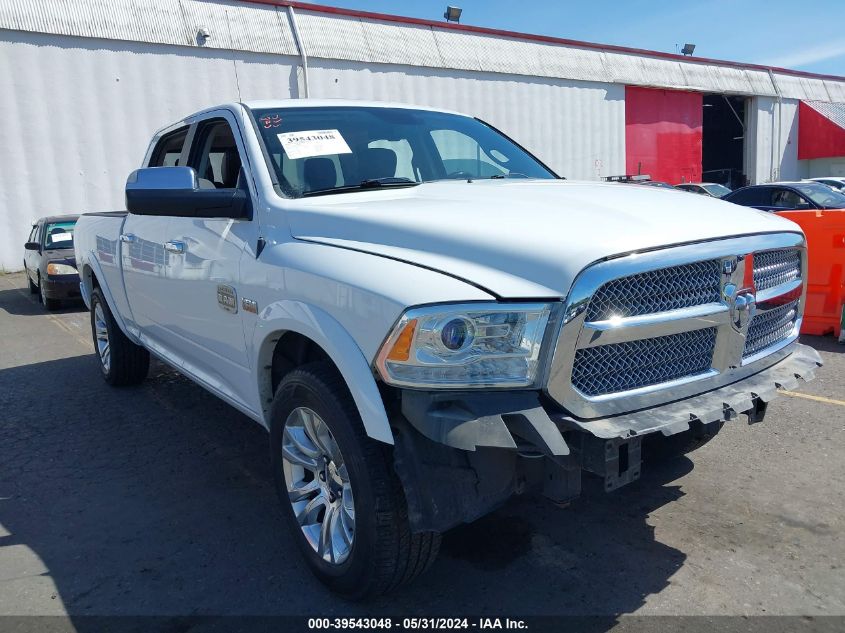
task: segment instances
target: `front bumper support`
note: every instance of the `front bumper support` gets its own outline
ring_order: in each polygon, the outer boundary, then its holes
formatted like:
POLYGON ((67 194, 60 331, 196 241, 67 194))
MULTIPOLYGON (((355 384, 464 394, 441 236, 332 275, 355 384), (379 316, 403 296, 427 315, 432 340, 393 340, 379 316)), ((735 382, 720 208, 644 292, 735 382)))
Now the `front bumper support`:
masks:
POLYGON ((544 404, 540 392, 401 392, 401 411, 391 421, 395 437, 394 466, 404 487, 412 529, 442 531, 484 515, 513 495, 536 490, 558 503, 566 504, 580 494, 582 469, 602 478, 608 492, 640 478, 642 437, 657 432, 670 436, 698 426, 730 420, 744 413, 751 424, 762 419, 768 402, 775 398, 779 389, 794 389, 801 379, 809 382, 822 362, 816 350, 796 344, 792 353, 774 365, 737 382, 700 395, 634 413, 596 420, 579 420, 544 404))
POLYGON ((814 349, 797 343, 793 352, 778 363, 740 381, 703 394, 641 411, 601 419, 585 420, 576 419, 565 414, 552 414, 553 420, 566 430, 584 431, 599 438, 626 438, 658 431, 667 436, 689 430, 691 421, 697 420, 704 424, 719 421, 728 421, 740 414, 747 414, 751 422, 758 421, 767 404, 775 398, 779 389, 791 390, 797 387, 802 380, 808 382, 814 378, 816 369, 823 364, 820 356, 814 349))

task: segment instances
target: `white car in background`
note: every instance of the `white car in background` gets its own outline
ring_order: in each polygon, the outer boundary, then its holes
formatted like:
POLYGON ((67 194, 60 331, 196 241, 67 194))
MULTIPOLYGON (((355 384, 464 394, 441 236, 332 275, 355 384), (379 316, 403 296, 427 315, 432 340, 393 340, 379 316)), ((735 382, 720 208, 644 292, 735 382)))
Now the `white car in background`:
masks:
POLYGON ((435 560, 442 531, 485 515, 515 494, 538 493, 564 504, 580 495, 582 472, 594 473, 609 491, 640 478, 643 452, 679 454, 703 444, 740 413, 759 422, 779 388, 794 388, 821 364, 819 354, 798 342, 806 288, 806 239, 793 222, 702 196, 682 196, 650 187, 565 181, 501 132, 469 115, 397 104, 302 100, 227 104, 191 115, 155 134, 142 165, 126 182, 127 212, 82 215, 75 228, 76 255, 102 376, 115 387, 144 380, 152 353, 269 430, 271 467, 287 521, 312 571, 331 588, 352 599, 378 594, 413 579, 435 560))
POLYGON ((845 177, 816 177, 807 179, 811 181, 819 182, 826 185, 839 191, 845 191, 845 177))
POLYGON ((730 193, 732 190, 724 185, 716 183, 682 183, 674 186, 675 188, 686 191, 715 198, 721 198, 730 193))

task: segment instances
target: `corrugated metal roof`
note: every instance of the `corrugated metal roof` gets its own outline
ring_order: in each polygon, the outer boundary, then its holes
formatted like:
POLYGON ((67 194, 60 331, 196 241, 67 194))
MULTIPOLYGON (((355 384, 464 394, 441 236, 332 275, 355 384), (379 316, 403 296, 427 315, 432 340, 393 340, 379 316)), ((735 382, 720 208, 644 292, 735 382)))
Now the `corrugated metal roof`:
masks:
POLYGON ((781 92, 781 97, 803 100, 829 100, 829 95, 824 81, 797 76, 787 75, 775 73, 775 79, 781 92))
POLYGON ((211 36, 204 43, 204 47, 288 55, 299 55, 286 10, 273 6, 251 5, 235 2, 208 2, 201 0, 180 0, 184 13, 185 28, 191 39, 195 39, 200 28, 207 28, 211 36))
MULTIPOLYGON (((418 20, 382 17, 340 10, 313 8, 295 3, 304 48, 310 57, 384 64, 405 65, 694 90, 765 96, 777 94, 769 73, 765 68, 682 59, 672 56, 596 45, 492 31, 472 27, 454 28, 418 20)), ((0 28, 83 37, 168 44, 286 55, 299 54, 285 6, 226 0, 18 0, 0 4, 0 28), (207 28, 211 35, 205 42, 197 41, 198 28, 207 28)), ((783 98, 845 101, 845 81, 775 71, 778 87, 783 98)))
POLYGON ((818 101, 806 101, 804 102, 840 127, 845 129, 845 103, 834 103, 818 101))

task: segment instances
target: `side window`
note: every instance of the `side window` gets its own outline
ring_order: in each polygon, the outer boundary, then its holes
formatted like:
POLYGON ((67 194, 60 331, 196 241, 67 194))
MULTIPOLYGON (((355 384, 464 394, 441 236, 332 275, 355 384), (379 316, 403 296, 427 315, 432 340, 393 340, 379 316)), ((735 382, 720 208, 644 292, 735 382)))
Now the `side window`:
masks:
POLYGON ((29 242, 37 242, 38 240, 38 226, 37 224, 32 227, 31 231, 27 240, 29 242))
POLYGON ((789 189, 773 188, 772 191, 770 206, 778 208, 791 209, 805 209, 811 206, 797 193, 789 189))
POLYGON ((769 206, 769 201, 771 196, 769 188, 757 188, 753 187, 747 189, 739 190, 730 196, 729 202, 746 206, 769 206))
POLYGON ((233 132, 228 122, 222 119, 213 119, 202 124, 196 135, 197 140, 191 153, 190 166, 195 169, 200 180, 200 187, 224 189, 236 188, 241 167, 241 158, 234 137, 233 132))
POLYGON ((499 163, 507 162, 507 158, 503 155, 497 156, 498 161, 489 156, 474 139, 460 132, 453 130, 445 129, 443 130, 432 130, 431 135, 443 163, 447 176, 451 174, 467 174, 476 177, 488 177, 507 174, 509 170, 499 163))
POLYGON ((152 167, 165 166, 178 166, 180 157, 188 132, 188 127, 185 127, 164 136, 159 140, 151 155, 151 158, 148 166, 152 167))

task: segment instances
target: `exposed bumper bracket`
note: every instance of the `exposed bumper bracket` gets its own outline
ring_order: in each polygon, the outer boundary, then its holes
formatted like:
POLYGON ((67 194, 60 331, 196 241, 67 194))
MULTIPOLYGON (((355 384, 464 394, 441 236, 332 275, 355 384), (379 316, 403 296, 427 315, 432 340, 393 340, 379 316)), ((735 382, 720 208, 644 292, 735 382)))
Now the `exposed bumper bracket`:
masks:
POLYGON ((551 458, 567 456, 570 451, 559 429, 542 406, 537 392, 491 392, 469 393, 403 391, 401 413, 421 434, 431 440, 457 449, 473 451, 481 447, 504 448, 519 451, 523 448, 541 452, 551 458))
POLYGON ((793 352, 778 363, 753 375, 734 383, 697 396, 651 408, 644 411, 591 420, 581 420, 565 415, 553 416, 556 422, 565 430, 579 430, 604 439, 633 437, 658 431, 667 436, 689 430, 691 421, 697 420, 704 424, 719 421, 728 421, 740 414, 746 414, 752 423, 762 420, 767 404, 775 398, 778 390, 792 390, 802 382, 814 379, 816 369, 823 364, 820 356, 814 349, 797 343, 793 352))

